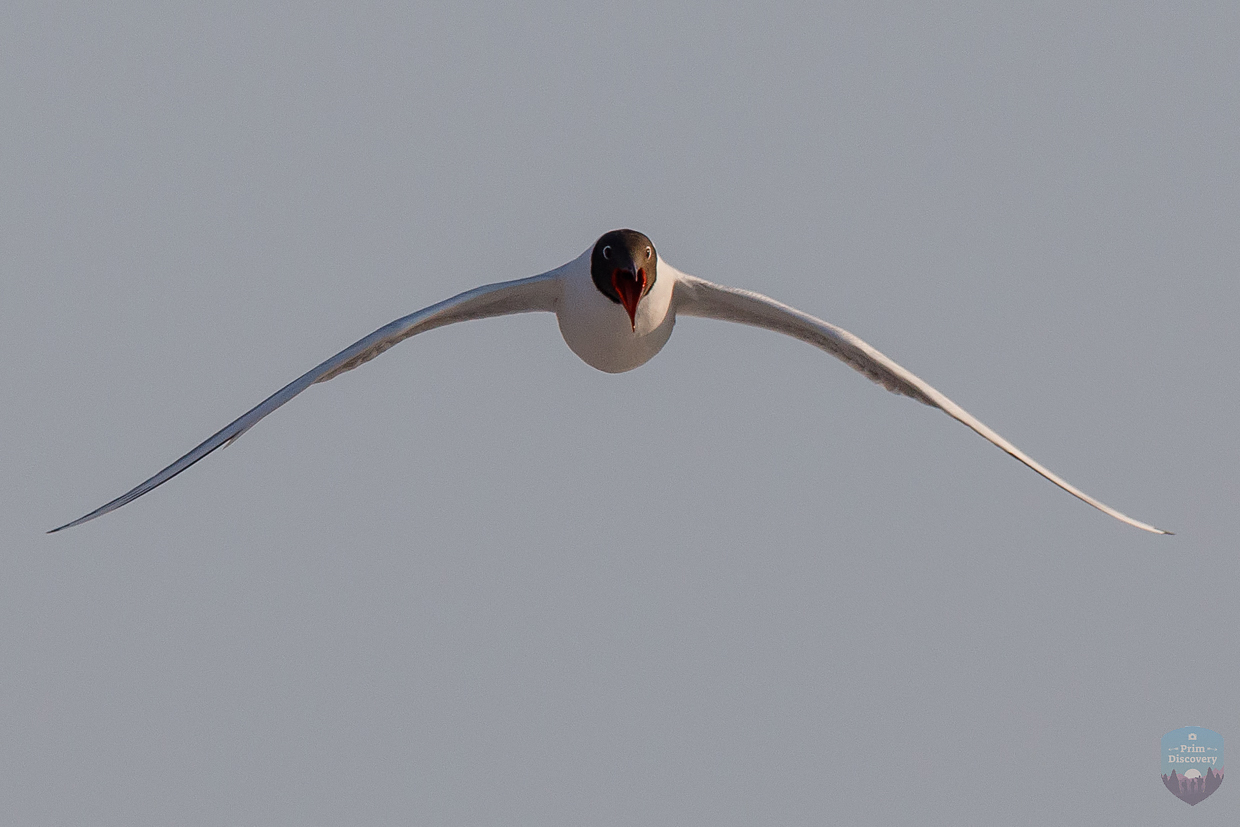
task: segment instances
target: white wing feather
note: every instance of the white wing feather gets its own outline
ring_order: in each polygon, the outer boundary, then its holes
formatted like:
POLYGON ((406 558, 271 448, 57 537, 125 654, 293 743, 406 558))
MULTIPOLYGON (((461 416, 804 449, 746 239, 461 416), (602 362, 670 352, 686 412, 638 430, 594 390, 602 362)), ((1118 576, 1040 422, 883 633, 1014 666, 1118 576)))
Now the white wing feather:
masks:
POLYGON ((54 529, 50 533, 73 527, 108 513, 134 500, 172 478, 217 449, 232 443, 263 418, 315 383, 325 381, 367 362, 410 336, 452 323, 518 313, 554 310, 559 294, 559 269, 533 277, 478 287, 389 323, 315 367, 278 391, 152 477, 123 495, 78 519, 54 529))
POLYGON ((730 321, 780 332, 811 344, 839 358, 887 389, 940 409, 1053 483, 1090 505, 1136 528, 1159 534, 1171 533, 1133 519, 1082 492, 1035 461, 927 383, 851 333, 762 295, 748 291, 714 284, 688 275, 678 273, 673 301, 676 314, 730 321))

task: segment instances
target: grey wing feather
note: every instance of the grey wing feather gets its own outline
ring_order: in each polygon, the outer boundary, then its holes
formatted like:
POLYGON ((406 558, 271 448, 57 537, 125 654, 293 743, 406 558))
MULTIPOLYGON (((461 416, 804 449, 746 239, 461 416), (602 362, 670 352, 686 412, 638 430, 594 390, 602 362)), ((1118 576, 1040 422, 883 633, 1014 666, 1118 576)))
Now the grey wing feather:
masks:
POLYGON ((559 292, 558 283, 559 269, 530 278, 488 285, 465 292, 389 323, 300 376, 152 477, 123 495, 78 519, 52 530, 52 533, 76 526, 112 511, 136 499, 174 477, 217 449, 232 443, 263 418, 315 383, 325 381, 369 361, 401 341, 422 332, 457 322, 532 311, 554 311, 559 292))
POLYGON ((927 383, 851 333, 762 295, 748 291, 714 284, 698 278, 678 273, 674 296, 674 307, 677 314, 730 321, 780 332, 812 344, 837 357, 885 388, 942 410, 1059 487, 1092 506, 1136 528, 1159 534, 1171 533, 1133 519, 1082 492, 1035 461, 927 383))

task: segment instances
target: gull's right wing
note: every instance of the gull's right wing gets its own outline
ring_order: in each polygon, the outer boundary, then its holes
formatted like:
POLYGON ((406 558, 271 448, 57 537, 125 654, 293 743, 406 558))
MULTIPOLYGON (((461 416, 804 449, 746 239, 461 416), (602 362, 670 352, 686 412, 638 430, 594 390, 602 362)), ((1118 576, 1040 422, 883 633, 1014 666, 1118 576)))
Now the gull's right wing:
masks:
POLYGON ((217 449, 234 441, 263 418, 315 383, 325 381, 365 363, 407 338, 432 329, 459 322, 518 313, 554 310, 560 294, 560 268, 526 279, 481 286, 391 322, 315 367, 275 393, 155 475, 123 495, 78 519, 50 531, 52 533, 79 525, 123 506, 171 479, 217 449))

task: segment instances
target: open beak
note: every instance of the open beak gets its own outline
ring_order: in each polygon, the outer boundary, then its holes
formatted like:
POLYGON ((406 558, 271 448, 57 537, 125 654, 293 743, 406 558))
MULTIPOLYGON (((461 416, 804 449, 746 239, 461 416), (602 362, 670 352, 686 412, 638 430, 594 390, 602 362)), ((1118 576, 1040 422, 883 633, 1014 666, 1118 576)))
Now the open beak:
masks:
POLYGON ((612 284, 618 296, 631 321, 631 327, 635 333, 635 317, 638 303, 646 287, 646 275, 643 267, 635 271, 624 269, 616 269, 612 275, 612 284))

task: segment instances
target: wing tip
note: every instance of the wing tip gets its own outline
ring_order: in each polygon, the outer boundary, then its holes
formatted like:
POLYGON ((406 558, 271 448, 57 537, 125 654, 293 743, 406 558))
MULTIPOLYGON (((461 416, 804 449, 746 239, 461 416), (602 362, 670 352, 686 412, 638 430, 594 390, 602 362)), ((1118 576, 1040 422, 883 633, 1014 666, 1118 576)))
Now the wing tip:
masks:
POLYGON ((1160 535, 1174 536, 1175 532, 1164 530, 1151 525, 1147 524, 1126 517, 1122 520, 1135 527, 1148 532, 1160 535))
POLYGON ((122 501, 114 501, 103 506, 77 519, 65 524, 47 531, 46 534, 54 534, 80 525, 95 519, 108 513, 125 504, 128 500, 122 501))
POLYGON ((67 529, 75 527, 94 518, 97 514, 89 514, 70 522, 50 530, 45 533, 49 535, 57 533, 67 529))

